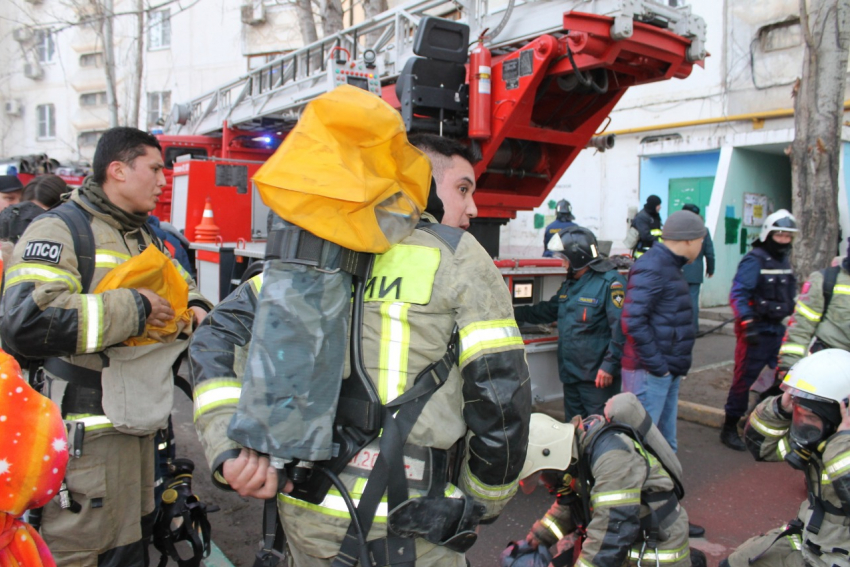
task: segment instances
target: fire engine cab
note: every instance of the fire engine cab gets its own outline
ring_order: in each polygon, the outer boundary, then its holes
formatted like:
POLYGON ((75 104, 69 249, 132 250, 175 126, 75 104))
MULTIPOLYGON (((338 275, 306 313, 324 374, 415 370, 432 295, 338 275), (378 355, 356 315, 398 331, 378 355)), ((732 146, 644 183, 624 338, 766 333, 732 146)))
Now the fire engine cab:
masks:
MULTIPOLYGON (((163 147, 168 185, 154 214, 178 227, 193 244, 200 290, 213 301, 222 298, 256 269, 249 267, 264 256, 268 211, 250 180, 298 120, 300 111, 313 98, 344 83, 374 92, 400 111, 409 132, 424 131, 455 138, 468 144, 479 159, 474 166, 477 179, 476 202, 479 214, 469 229, 495 259, 499 257, 499 228, 521 211, 539 207, 580 151, 588 147, 611 148, 614 138, 596 134, 627 89, 646 83, 686 77, 705 57, 705 23, 686 6, 670 7, 653 0, 510 0, 505 5, 485 0, 415 0, 275 60, 189 102, 175 106, 159 140, 163 147), (200 229, 206 211, 211 211, 219 233, 212 243, 200 229)), ((566 275, 558 260, 496 260, 516 303, 534 303, 554 295, 566 275)), ((533 384, 535 402, 562 396, 555 360, 557 331, 525 335, 532 375, 546 378, 533 384)))

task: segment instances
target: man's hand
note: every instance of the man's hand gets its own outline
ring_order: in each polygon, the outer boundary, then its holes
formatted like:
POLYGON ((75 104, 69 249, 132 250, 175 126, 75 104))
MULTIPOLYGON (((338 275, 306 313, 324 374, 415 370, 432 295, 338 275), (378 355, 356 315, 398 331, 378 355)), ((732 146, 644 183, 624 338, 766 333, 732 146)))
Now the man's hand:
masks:
POLYGON ((167 300, 148 289, 143 288, 137 290, 139 294, 145 297, 150 303, 151 307, 151 311, 146 320, 147 324, 154 327, 163 327, 174 318, 175 314, 167 300))
POLYGON ((611 374, 600 368, 597 373, 595 382, 595 386, 600 389, 607 387, 611 385, 613 381, 613 377, 611 374))
POLYGON ((782 410, 789 414, 791 414, 793 410, 793 400, 791 395, 788 391, 784 391, 781 397, 780 403, 782 410))
POLYGON ((534 536, 533 532, 529 532, 526 537, 526 541, 531 548, 536 549, 538 548, 541 542, 534 536))
POLYGON ((712 273, 708 273, 707 271, 706 275, 708 279, 712 278, 714 274, 712 273))
POLYGON ((194 315, 195 324, 193 325, 196 327, 203 321, 208 314, 208 312, 202 308, 198 306, 193 306, 189 308, 193 311, 194 315))
MULTIPOLYGON (((222 472, 225 479, 231 487, 241 496, 268 499, 274 497, 278 491, 278 477, 277 470, 269 464, 268 456, 260 456, 257 452, 243 447, 238 458, 226 460, 223 465, 222 472)), ((287 481, 284 492, 290 492, 293 488, 292 481, 287 481)))
POLYGON ((741 324, 744 336, 745 343, 752 345, 758 345, 760 341, 759 333, 755 327, 755 323, 753 319, 742 320, 741 324))
POLYGON ((839 426, 838 425, 837 431, 846 431, 850 430, 850 409, 848 409, 848 398, 846 398, 839 403, 841 414, 842 420, 839 426))

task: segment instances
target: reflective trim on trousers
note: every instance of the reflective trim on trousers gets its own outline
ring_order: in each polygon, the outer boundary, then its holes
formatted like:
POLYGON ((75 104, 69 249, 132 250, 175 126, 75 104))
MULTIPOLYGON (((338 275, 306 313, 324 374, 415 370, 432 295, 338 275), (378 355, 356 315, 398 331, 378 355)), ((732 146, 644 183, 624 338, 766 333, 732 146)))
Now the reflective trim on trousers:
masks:
POLYGON ((92 431, 113 428, 113 425, 109 419, 104 415, 82 414, 70 414, 65 417, 65 421, 74 421, 83 423, 86 431, 92 431))

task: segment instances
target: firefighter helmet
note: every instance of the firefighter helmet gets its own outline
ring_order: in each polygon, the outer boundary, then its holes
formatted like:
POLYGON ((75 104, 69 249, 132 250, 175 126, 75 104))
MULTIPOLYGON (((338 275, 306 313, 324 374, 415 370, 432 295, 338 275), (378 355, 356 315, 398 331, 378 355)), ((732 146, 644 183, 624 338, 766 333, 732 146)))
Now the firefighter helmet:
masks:
POLYGON ((530 415, 528 448, 525 462, 518 478, 523 479, 542 470, 553 470, 564 471, 569 467, 572 457, 573 443, 575 435, 575 425, 568 423, 563 423, 545 414, 539 413, 534 413, 530 415))
POLYGON ((825 349, 804 358, 795 364, 788 372, 782 385, 782 389, 788 391, 792 396, 826 402, 838 402, 850 396, 850 352, 840 349, 825 349))
POLYGON ((794 216, 788 211, 784 209, 780 209, 767 217, 763 223, 759 238, 760 242, 767 242, 770 233, 776 231, 794 233, 798 232, 796 220, 794 216))
POLYGON ((547 247, 553 254, 569 261, 571 269, 579 270, 602 258, 599 252, 596 238, 590 230, 582 227, 572 226, 559 231, 558 238, 551 238, 547 247))
POLYGON ((563 216, 563 217, 567 217, 563 220, 571 221, 575 219, 572 213, 572 208, 570 202, 566 200, 562 199, 557 203, 556 208, 556 214, 559 218, 563 216))

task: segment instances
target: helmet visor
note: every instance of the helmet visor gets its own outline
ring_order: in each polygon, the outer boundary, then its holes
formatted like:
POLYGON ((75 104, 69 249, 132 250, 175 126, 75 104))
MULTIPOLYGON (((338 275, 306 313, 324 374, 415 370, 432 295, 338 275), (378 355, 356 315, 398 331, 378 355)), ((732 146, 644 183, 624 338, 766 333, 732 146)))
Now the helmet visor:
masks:
POLYGON ((538 471, 519 481, 519 485, 521 489, 524 494, 530 494, 534 492, 537 487, 540 483, 541 471, 538 471))
POLYGON ((826 430, 823 419, 810 410, 796 403, 793 408, 792 421, 790 432, 791 439, 802 447, 813 448, 823 439, 826 430))

